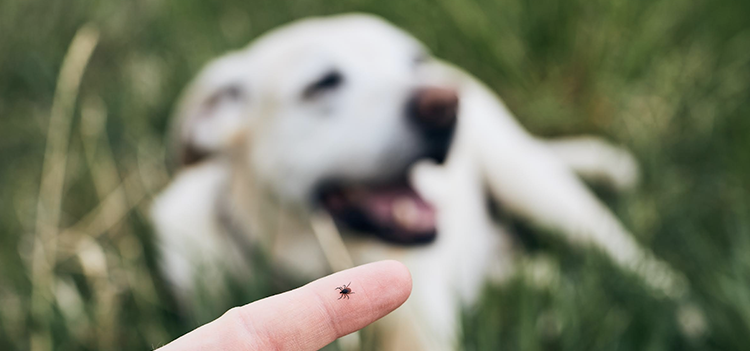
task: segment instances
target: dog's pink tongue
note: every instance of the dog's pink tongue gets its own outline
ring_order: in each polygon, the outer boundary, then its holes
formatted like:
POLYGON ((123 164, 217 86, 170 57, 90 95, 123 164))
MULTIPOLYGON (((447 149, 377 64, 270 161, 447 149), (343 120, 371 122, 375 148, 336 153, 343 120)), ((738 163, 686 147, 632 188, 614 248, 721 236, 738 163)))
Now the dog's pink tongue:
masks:
POLYGON ((403 232, 418 234, 434 231, 436 227, 435 220, 435 210, 427 203, 414 191, 408 188, 401 189, 388 189, 369 192, 361 205, 369 212, 373 220, 380 222, 385 227, 391 226, 400 228, 403 232))

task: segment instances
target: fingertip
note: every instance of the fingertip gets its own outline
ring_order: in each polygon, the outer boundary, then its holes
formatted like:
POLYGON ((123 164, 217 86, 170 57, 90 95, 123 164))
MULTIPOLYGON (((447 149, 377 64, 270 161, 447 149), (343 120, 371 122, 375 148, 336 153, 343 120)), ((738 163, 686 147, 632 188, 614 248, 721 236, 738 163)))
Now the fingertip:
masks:
POLYGON ((403 299, 399 305, 405 301, 410 296, 412 288, 412 277, 408 268, 401 262, 394 260, 386 260, 377 262, 378 263, 383 265, 388 272, 388 276, 393 280, 393 284, 400 288, 399 291, 403 292, 403 299))
POLYGON ((366 288, 367 292, 374 298, 371 302, 382 307, 378 308, 389 312, 397 308, 405 302, 411 294, 412 288, 412 278, 409 269, 401 262, 394 260, 385 260, 367 264, 348 270, 337 273, 344 274, 355 273, 357 277, 365 279, 357 279, 356 288, 366 288))

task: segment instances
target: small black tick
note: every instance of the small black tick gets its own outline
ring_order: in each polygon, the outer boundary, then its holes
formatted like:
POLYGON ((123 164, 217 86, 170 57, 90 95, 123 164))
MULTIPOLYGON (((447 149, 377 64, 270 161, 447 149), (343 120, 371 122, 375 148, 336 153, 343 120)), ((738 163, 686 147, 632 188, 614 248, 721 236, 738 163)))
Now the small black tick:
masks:
POLYGON ((340 290, 340 295, 339 300, 344 297, 346 297, 348 300, 350 294, 354 294, 354 292, 349 288, 350 282, 349 284, 341 286, 342 287, 337 287, 336 290, 340 290))

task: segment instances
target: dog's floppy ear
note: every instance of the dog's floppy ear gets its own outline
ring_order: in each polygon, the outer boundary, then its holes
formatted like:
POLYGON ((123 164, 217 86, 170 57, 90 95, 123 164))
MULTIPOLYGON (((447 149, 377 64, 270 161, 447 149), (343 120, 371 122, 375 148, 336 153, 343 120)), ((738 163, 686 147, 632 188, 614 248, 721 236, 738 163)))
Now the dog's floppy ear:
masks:
POLYGON ((249 100, 247 82, 247 65, 241 53, 232 53, 210 63, 186 89, 177 105, 172 132, 173 147, 172 158, 179 167, 196 163, 225 151, 240 140, 246 130, 246 117, 249 100))

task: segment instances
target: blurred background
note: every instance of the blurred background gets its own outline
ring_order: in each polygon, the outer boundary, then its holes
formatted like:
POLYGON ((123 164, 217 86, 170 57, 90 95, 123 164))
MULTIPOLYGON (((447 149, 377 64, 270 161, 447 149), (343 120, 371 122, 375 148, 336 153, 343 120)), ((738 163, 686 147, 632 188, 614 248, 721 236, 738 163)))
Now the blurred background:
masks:
MULTIPOLYGON (((637 279, 615 269, 606 259, 574 250, 544 234, 526 249, 545 264, 542 272, 520 273, 507 286, 486 286, 480 306, 464 309, 462 345, 468 350, 743 350, 750 344, 750 2, 743 0, 436 0, 255 0, 205 1, 192 0, 84 1, 1 0, 0 11, 0 350, 98 350, 147 349, 160 346, 193 328, 199 322, 181 316, 156 267, 153 233, 146 218, 150 199, 170 179, 164 156, 164 137, 174 100, 188 80, 211 58, 244 45, 270 28, 304 16, 363 11, 380 15, 413 33, 438 56, 460 65, 495 89, 525 126, 541 137, 596 133, 632 149, 643 166, 643 181, 636 191, 617 197, 602 191, 605 200, 642 243, 689 277, 691 307, 679 309, 673 301, 649 293, 637 279), (544 269, 554 269, 556 278, 537 282, 544 269)), ((244 302, 295 286, 270 272, 249 283, 244 302)))

